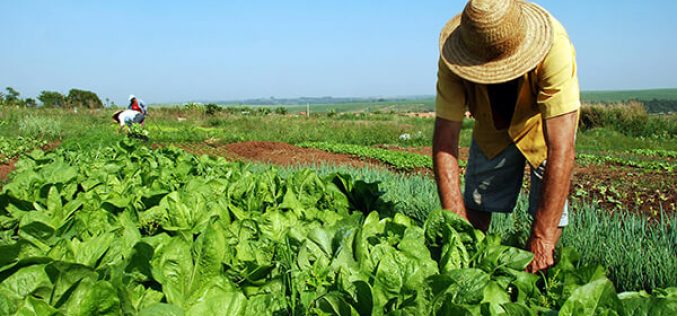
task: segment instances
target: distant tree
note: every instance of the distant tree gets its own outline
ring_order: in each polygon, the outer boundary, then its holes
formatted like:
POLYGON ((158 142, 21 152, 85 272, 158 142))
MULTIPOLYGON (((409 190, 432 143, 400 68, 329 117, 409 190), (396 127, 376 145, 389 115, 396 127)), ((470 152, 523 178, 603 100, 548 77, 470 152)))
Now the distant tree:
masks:
POLYGON ((281 115, 285 115, 289 112, 288 111, 286 107, 278 107, 276 108, 275 108, 274 112, 277 114, 281 115))
POLYGON ((216 104, 212 103, 209 103, 204 106, 205 110, 205 114, 212 116, 221 110, 221 107, 216 104))
POLYGON ((270 108, 266 107, 260 107, 256 109, 256 114, 258 115, 262 115, 264 116, 270 114, 271 112, 270 108))
POLYGON ((31 98, 27 98, 23 100, 24 106, 29 107, 37 107, 37 103, 35 99, 31 98))
POLYGON ((59 92, 55 91, 41 91, 40 95, 38 96, 38 100, 42 103, 44 107, 51 108, 59 108, 67 106, 66 97, 59 92))
POLYGON ((22 104, 20 97, 19 99, 20 93, 11 87, 6 87, 5 91, 6 91, 2 104, 9 106, 20 105, 22 104))
POLYGON ((84 90, 76 89, 71 89, 68 94, 67 99, 67 104, 71 107, 82 107, 91 109, 104 108, 103 103, 97 95, 93 92, 84 90))

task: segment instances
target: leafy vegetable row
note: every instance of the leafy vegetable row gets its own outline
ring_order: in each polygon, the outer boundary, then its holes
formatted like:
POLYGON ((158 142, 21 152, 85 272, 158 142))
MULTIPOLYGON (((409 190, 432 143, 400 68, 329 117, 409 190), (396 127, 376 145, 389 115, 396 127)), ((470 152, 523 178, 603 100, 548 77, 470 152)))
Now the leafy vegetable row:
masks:
POLYGON ((14 158, 23 153, 42 146, 46 145, 48 143, 44 140, 38 139, 33 139, 21 137, 12 138, 4 137, 0 136, 0 163, 5 163, 11 159, 14 158))
POLYGON ((677 158, 677 151, 658 149, 635 149, 628 151, 631 153, 636 154, 653 157, 673 158, 677 158))
POLYGON ((643 169, 650 170, 666 171, 671 172, 677 169, 677 164, 665 161, 648 161, 640 160, 628 159, 617 157, 607 156, 603 156, 587 154, 577 154, 576 156, 577 160, 582 161, 588 163, 608 163, 616 165, 625 166, 643 169))
MULTIPOLYGON (((331 152, 348 154, 357 156, 363 158, 375 159, 383 162, 397 169, 404 170, 410 170, 420 168, 432 168, 432 158, 429 156, 412 153, 358 145, 350 144, 344 144, 321 142, 305 142, 297 145, 301 147, 314 148, 331 152)), ((465 166, 465 161, 459 161, 459 165, 465 166)))
POLYGON ((677 289, 655 289, 653 293, 633 292, 617 294, 601 267, 579 267, 576 253, 567 249, 562 252, 559 263, 542 276, 523 272, 532 256, 529 252, 499 244, 501 239, 473 229, 468 223, 448 211, 432 211, 422 227, 406 216, 392 211, 392 205, 383 201, 377 183, 365 183, 337 173, 324 179, 308 169, 282 178, 274 168, 257 173, 246 166, 204 157, 196 157, 174 148, 154 150, 124 140, 116 147, 89 152, 58 151, 46 155, 37 150, 17 163, 17 172, 0 193, 0 298, 1 315, 159 315, 432 315, 532 315, 558 311, 560 315, 601 314, 629 315, 677 312, 677 289))

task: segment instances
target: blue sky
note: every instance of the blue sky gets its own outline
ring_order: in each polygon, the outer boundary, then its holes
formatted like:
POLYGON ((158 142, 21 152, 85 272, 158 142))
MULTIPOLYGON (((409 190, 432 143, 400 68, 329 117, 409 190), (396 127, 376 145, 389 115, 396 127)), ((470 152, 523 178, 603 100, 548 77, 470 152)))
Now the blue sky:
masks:
MULTIPOLYGON (((340 96, 401 96, 434 94, 438 49, 437 44, 439 30, 447 20, 462 10, 465 0, 429 1, 394 0, 384 1, 351 0, 335 1, 238 1, 65 1, 1 0, 0 4, 2 44, 0 48, 0 89, 10 85, 27 97, 36 97, 42 89, 66 92, 72 87, 90 90, 119 104, 126 102, 128 94, 136 94, 149 103, 201 100, 227 100, 260 97, 340 96)), ((677 87, 677 1, 542 0, 536 1, 558 18, 568 30, 577 50, 581 85, 583 90, 639 89, 677 87)))

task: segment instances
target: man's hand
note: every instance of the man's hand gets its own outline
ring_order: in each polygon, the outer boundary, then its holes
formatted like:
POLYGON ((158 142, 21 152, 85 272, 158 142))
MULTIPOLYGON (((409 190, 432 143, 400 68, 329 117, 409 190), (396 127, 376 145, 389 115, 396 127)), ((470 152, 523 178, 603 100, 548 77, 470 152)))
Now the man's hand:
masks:
POLYGON ((554 256, 555 246, 557 241, 550 241, 540 237, 536 237, 532 236, 528 242, 528 249, 534 254, 534 258, 531 263, 527 266, 526 271, 531 273, 535 273, 542 270, 546 270, 551 267, 554 263, 554 256))

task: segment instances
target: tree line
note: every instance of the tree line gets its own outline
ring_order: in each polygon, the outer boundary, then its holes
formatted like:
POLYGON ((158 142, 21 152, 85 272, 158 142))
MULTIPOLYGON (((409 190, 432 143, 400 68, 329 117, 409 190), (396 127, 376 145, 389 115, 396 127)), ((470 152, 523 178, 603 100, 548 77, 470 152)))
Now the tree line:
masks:
POLYGON ((36 100, 32 98, 22 98, 19 92, 15 89, 11 87, 6 87, 4 91, 0 91, 0 105, 5 106, 34 107, 41 106, 47 108, 87 108, 91 109, 102 108, 105 106, 96 93, 90 91, 78 89, 72 89, 65 95, 57 91, 50 91, 42 90, 36 100))

